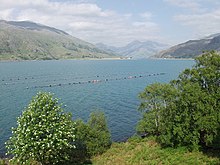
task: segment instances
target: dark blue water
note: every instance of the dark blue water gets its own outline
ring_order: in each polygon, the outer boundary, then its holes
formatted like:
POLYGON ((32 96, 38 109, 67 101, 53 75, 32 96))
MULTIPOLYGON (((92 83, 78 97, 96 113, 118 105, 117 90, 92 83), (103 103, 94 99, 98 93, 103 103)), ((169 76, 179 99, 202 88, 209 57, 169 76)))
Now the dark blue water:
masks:
POLYGON ((102 61, 70 60, 63 61, 39 61, 17 62, 1 62, 0 65, 0 154, 4 153, 4 142, 8 139, 11 134, 11 127, 16 125, 16 119, 28 104, 32 97, 39 91, 48 91, 54 93, 56 98, 60 98, 60 103, 63 103, 65 111, 72 112, 74 119, 82 118, 85 122, 88 118, 91 111, 100 110, 105 112, 110 130, 114 141, 123 141, 135 133, 135 126, 141 115, 137 110, 139 104, 138 95, 147 85, 156 82, 168 82, 173 79, 177 78, 178 74, 183 70, 192 66, 195 61, 185 60, 124 60, 102 61))

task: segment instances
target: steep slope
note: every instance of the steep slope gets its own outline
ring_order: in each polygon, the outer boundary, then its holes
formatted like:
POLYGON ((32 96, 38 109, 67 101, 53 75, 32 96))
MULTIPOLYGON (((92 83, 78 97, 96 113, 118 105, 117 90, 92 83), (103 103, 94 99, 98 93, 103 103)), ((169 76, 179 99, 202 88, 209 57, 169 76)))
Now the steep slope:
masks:
POLYGON ((121 56, 136 58, 148 58, 158 52, 167 48, 168 48, 168 45, 156 42, 150 41, 142 42, 138 41, 134 41, 130 43, 123 47, 118 47, 108 46, 101 43, 95 45, 101 49, 106 51, 110 53, 114 53, 121 56))
POLYGON ((65 32, 54 28, 27 21, 18 22, 12 21, 6 21, 0 20, 0 60, 38 60, 61 59, 88 58, 93 58, 114 57, 113 55, 104 51, 99 49, 93 45, 89 43, 73 37, 65 32))
POLYGON ((213 35, 206 37, 202 39, 196 40, 190 40, 186 42, 172 47, 155 55, 155 57, 162 58, 193 58, 200 55, 204 51, 215 50, 219 51, 220 49, 220 34, 213 34, 213 35))

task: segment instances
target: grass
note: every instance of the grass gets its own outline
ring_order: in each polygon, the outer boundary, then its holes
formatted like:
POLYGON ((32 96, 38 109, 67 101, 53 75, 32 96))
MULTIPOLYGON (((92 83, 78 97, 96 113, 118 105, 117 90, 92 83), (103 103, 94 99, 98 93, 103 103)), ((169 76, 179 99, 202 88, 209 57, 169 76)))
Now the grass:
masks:
MULTIPOLYGON (((91 163, 87 164, 102 165, 158 165, 216 165, 220 164, 220 151, 206 151, 205 153, 198 151, 189 152, 186 148, 182 147, 176 149, 170 148, 163 148, 157 143, 153 137, 143 139, 136 137, 134 137, 123 143, 113 143, 111 147, 108 151, 101 155, 96 156, 91 159, 91 163)), ((4 160, 0 160, 0 165, 4 164, 8 164, 8 161, 4 160)), ((35 163, 29 163, 33 165, 38 165, 35 163)))
POLYGON ((209 155, 202 152, 198 151, 189 152, 186 148, 183 147, 175 149, 171 148, 162 148, 153 138, 141 139, 135 138, 131 138, 128 142, 122 143, 114 143, 110 149, 105 153, 101 155, 97 156, 92 159, 93 164, 98 165, 149 165, 147 164, 154 165, 168 165, 172 164, 181 165, 192 165, 190 164, 197 165, 202 165, 211 164, 215 165, 220 164, 220 160, 219 158, 220 154, 215 156, 207 156, 209 155))

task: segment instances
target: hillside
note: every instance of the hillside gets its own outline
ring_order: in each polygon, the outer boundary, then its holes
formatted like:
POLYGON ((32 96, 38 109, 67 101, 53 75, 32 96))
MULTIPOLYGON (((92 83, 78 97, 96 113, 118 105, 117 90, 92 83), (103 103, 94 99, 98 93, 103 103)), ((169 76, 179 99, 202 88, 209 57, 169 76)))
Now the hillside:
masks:
POLYGON ((97 47, 101 49, 110 53, 112 53, 116 54, 120 56, 136 58, 148 58, 158 52, 167 48, 168 48, 168 45, 156 42, 150 41, 141 42, 139 41, 133 41, 125 46, 121 47, 108 46, 104 44, 100 43, 96 44, 97 47))
MULTIPOLYGON (((92 157, 92 159, 86 160, 83 164, 82 162, 76 163, 68 163, 74 165, 84 165, 88 164, 101 165, 149 165, 153 164, 157 165, 161 164, 162 165, 169 165, 173 164, 177 165, 186 165, 197 164, 204 165, 211 164, 215 165, 220 164, 220 158, 219 150, 208 150, 204 152, 198 151, 193 151, 191 152, 186 149, 187 148, 181 147, 175 149, 173 148, 163 148, 156 142, 155 138, 151 137, 143 139, 137 137, 133 137, 126 142, 117 143, 113 143, 110 149, 109 149, 103 154, 92 157)), ((0 164, 5 165, 13 165, 13 163, 9 163, 8 159, 0 159, 0 164)), ((35 162, 31 162, 31 164, 40 165, 40 163, 35 162)))
POLYGON ((194 40, 190 40, 184 43, 179 44, 159 53, 155 55, 155 57, 160 58, 194 58, 197 56, 201 55, 203 52, 204 51, 214 50, 219 51, 220 49, 220 34, 213 34, 213 35, 206 37, 202 39, 194 40))
POLYGON ((113 55, 104 51, 99 49, 93 45, 87 42, 81 40, 72 36, 65 32, 52 27, 47 26, 35 23, 26 21, 17 22, 11 21, 6 21, 0 20, 0 60, 39 60, 62 59, 87 58, 109 58, 114 57, 113 55))
POLYGON ((154 138, 150 138, 144 139, 133 138, 128 140, 130 141, 123 143, 114 143, 108 151, 101 155, 97 156, 92 159, 92 164, 99 165, 150 165, 152 164, 157 165, 161 164, 162 165, 169 165, 173 164, 184 165, 199 164, 203 165, 210 164, 218 164, 220 163, 218 151, 214 152, 210 151, 206 151, 205 153, 198 151, 187 151, 187 149, 183 147, 180 147, 176 149, 172 148, 163 148, 156 142, 154 138))

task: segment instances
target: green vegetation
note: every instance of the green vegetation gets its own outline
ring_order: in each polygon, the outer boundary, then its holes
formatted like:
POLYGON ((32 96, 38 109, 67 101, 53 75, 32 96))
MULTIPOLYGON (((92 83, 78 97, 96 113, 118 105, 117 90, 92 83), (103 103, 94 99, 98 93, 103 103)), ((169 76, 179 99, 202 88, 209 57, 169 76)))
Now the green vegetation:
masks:
POLYGON ((70 59, 93 58, 111 58, 116 56, 105 52, 97 48, 91 44, 76 38, 68 34, 57 29, 45 26, 30 22, 15 22, 13 23, 5 21, 0 21, 0 60, 45 60, 70 59), (22 26, 21 23, 29 25, 27 26, 22 26))
MULTIPOLYGON (((220 164, 220 152, 218 151, 211 150, 204 153, 199 151, 191 151, 193 152, 188 151, 186 147, 179 147, 175 149, 170 147, 164 148, 158 143, 156 141, 155 137, 150 137, 142 139, 139 137, 134 137, 123 143, 113 143, 110 148, 105 152, 103 154, 94 156, 90 161, 81 164, 108 165, 152 165, 150 164, 157 165, 161 164, 164 165, 201 165, 205 165, 209 164, 212 165, 216 165, 220 164)), ((34 162, 30 162, 34 165, 41 165, 34 162)), ((75 164, 80 165, 80 163, 75 164)), ((0 163, 1 165, 1 160, 0 163)))
POLYGON ((102 155, 97 156, 92 159, 92 163, 95 165, 161 165, 199 165, 203 165, 210 164, 215 165, 220 164, 219 156, 220 156, 218 151, 214 152, 207 152, 207 154, 197 151, 190 152, 184 147, 180 147, 175 149, 170 147, 166 148, 161 147, 160 143, 157 143, 154 137, 150 137, 143 139, 137 137, 133 137, 135 138, 130 138, 127 142, 123 143, 113 143, 110 149, 102 155))
POLYGON ((15 162, 26 163, 30 160, 36 161, 45 164, 55 164, 69 159, 69 151, 75 148, 73 144, 75 137, 75 131, 74 124, 71 118, 71 114, 65 114, 60 106, 57 99, 53 99, 51 94, 45 93, 38 93, 36 97, 34 97, 28 106, 23 113, 21 117, 18 118, 17 123, 17 128, 13 128, 13 134, 7 143, 8 154, 13 154, 13 159, 15 162))
MULTIPOLYGON (((79 119, 74 122, 71 119, 71 115, 65 114, 57 103, 57 99, 52 99, 52 94, 40 93, 34 98, 18 120, 18 127, 13 130, 13 135, 7 143, 8 152, 14 155, 13 159, 20 163, 23 162, 27 164, 55 164, 62 162, 62 164, 88 164, 105 165, 118 164, 123 165, 168 164, 220 164, 220 82, 220 55, 216 52, 212 51, 205 53, 196 59, 196 65, 191 69, 184 70, 179 76, 177 80, 173 80, 168 84, 155 83, 146 87, 144 91, 140 93, 141 103, 139 109, 143 116, 137 126, 137 133, 148 137, 143 139, 138 136, 134 136, 124 143, 115 143, 111 144, 110 134, 108 130, 104 113, 100 112, 91 113, 89 120, 85 123, 79 119)), ((0 160, 0 164, 8 164, 7 160, 0 160)))
POLYGON ((208 147, 212 147, 219 148, 220 146, 220 100, 219 102, 220 94, 220 55, 213 51, 211 52, 207 52, 196 59, 196 65, 191 69, 187 69, 181 73, 178 79, 172 81, 168 84, 154 84, 147 86, 145 90, 140 95, 142 102, 139 109, 143 112, 143 117, 137 127, 138 132, 154 135, 157 135, 157 140, 162 144, 166 146, 176 147, 181 146, 186 146, 191 149, 196 149, 208 147))
POLYGON ((80 119, 76 120, 76 149, 74 152, 73 156, 74 162, 81 163, 88 161, 91 157, 96 155, 101 154, 106 151, 110 147, 111 143, 111 138, 110 133, 107 127, 107 124, 105 116, 103 112, 92 112, 89 119, 87 123, 85 123, 80 119))
MULTIPOLYGON (((8 150, 7 154, 11 154, 14 156, 11 160, 12 164, 20 163, 29 164, 67 164, 82 164, 86 162, 90 162, 91 157, 105 152, 111 146, 111 137, 107 125, 105 116, 103 112, 94 112, 90 114, 90 118, 86 124, 80 118, 74 122, 71 118, 71 114, 64 113, 60 105, 58 105, 58 99, 53 99, 53 95, 49 93, 39 92, 32 100, 21 116, 17 119, 17 128, 12 128, 12 136, 6 143, 6 147, 8 150)), ((7 164, 8 160, 1 160, 0 164, 7 164)))

